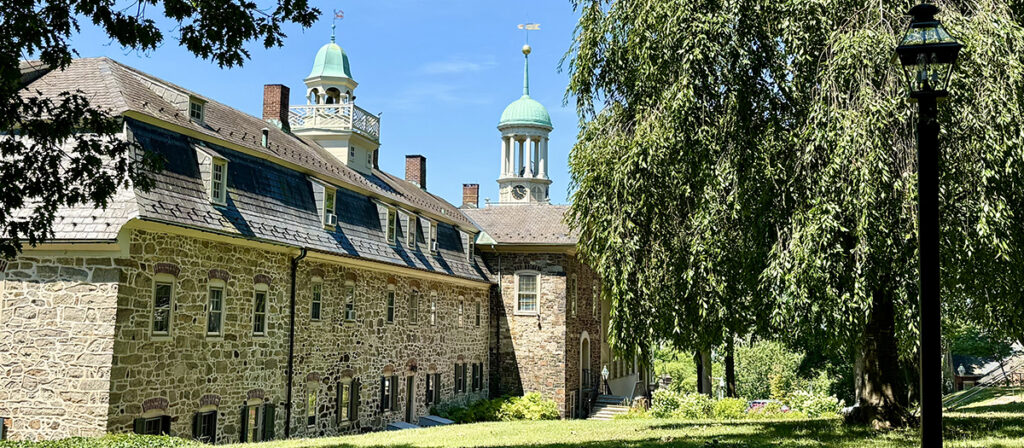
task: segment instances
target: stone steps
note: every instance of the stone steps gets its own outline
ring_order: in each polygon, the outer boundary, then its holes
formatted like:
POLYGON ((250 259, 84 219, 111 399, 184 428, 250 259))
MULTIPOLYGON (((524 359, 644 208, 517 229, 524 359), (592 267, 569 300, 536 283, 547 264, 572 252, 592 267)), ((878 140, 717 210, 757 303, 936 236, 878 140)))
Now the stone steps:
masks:
POLYGON ((626 399, 623 397, 603 395, 597 398, 595 405, 588 419, 593 420, 612 420, 615 416, 627 414, 630 408, 625 403, 626 399))

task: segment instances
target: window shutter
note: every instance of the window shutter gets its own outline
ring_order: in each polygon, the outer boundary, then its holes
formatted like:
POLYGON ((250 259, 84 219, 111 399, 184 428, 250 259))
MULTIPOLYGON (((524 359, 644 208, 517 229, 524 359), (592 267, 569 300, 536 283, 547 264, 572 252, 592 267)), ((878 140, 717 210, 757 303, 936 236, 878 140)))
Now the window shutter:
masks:
POLYGON ((239 441, 244 443, 250 441, 247 439, 248 433, 248 412, 247 406, 242 405, 241 410, 241 421, 240 426, 241 432, 239 441))
POLYGON ((351 384, 350 397, 350 406, 349 417, 350 421, 357 421, 358 419, 359 400, 360 382, 358 379, 353 379, 351 384))
POLYGON ((197 412, 193 414, 192 423, 192 431, 194 439, 198 439, 201 437, 200 430, 200 426, 201 414, 197 412))
POLYGON ((134 429, 135 434, 144 434, 145 428, 145 419, 141 418, 136 418, 133 423, 134 429))
POLYGON ((441 374, 439 373, 434 374, 435 379, 434 380, 435 384, 434 391, 434 402, 439 404, 441 395, 440 396, 441 386, 441 374))
POLYGON ((380 388, 380 411, 383 412, 387 410, 387 403, 385 402, 386 394, 386 389, 385 391, 386 383, 386 377, 381 377, 380 388))
POLYGON ((219 422, 218 423, 219 416, 219 412, 215 410, 212 411, 213 417, 213 427, 210 435, 212 439, 207 442, 211 444, 216 444, 217 436, 217 430, 219 422))
POLYGON ((336 422, 340 424, 342 420, 341 419, 342 400, 343 390, 343 383, 339 381, 336 386, 336 404, 335 402, 336 410, 336 422))
POLYGON ((170 428, 171 430, 171 417, 166 415, 160 417, 160 426, 162 435, 170 435, 171 433, 170 428))
POLYGON ((269 403, 264 405, 263 420, 263 429, 262 440, 273 440, 275 431, 275 406, 269 403))
POLYGON ((391 409, 397 409, 397 406, 398 376, 393 374, 391 384, 391 409))

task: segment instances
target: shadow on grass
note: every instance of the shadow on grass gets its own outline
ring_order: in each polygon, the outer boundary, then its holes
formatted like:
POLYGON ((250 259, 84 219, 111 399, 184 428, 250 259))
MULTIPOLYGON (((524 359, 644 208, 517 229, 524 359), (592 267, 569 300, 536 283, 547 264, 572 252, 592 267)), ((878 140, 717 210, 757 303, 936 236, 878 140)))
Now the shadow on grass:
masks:
POLYGON ((971 402, 958 406, 954 412, 976 414, 994 412, 1024 413, 1024 388, 1015 388, 993 387, 980 392, 977 397, 971 399, 971 402), (979 404, 993 400, 998 401, 1007 401, 1004 403, 997 403, 982 405, 979 404))

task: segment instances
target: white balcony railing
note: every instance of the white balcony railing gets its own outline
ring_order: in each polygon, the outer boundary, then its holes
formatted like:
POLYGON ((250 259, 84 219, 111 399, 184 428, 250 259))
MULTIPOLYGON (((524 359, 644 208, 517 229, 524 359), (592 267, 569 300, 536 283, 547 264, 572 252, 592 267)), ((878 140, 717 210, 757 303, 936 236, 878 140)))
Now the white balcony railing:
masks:
POLYGON ((380 122, 378 117, 352 104, 320 104, 316 105, 301 105, 289 107, 289 124, 292 129, 313 128, 319 128, 335 130, 347 130, 361 133, 375 140, 379 140, 380 132, 380 122))

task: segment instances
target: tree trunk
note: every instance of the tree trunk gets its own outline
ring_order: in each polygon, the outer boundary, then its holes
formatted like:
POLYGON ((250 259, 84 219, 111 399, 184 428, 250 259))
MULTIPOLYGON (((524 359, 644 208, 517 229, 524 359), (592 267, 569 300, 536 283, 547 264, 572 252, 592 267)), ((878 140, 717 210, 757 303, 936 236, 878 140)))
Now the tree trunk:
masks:
POLYGON ((895 312, 892 294, 886 291, 875 291, 872 308, 856 354, 855 369, 856 405, 846 413, 847 422, 869 424, 878 429, 908 426, 913 421, 907 409, 907 387, 899 364, 898 349, 895 333, 895 312))
POLYGON ((702 393, 703 389, 703 369, 701 353, 700 351, 695 351, 693 357, 696 370, 696 387, 695 389, 697 393, 702 393))
POLYGON ((737 397, 736 386, 735 368, 734 349, 734 338, 731 334, 727 339, 726 344, 725 367, 726 395, 728 397, 737 397))
POLYGON ((707 395, 713 398, 712 383, 712 366, 710 349, 705 349, 700 352, 701 363, 702 367, 701 371, 700 380, 701 386, 700 393, 707 395))

